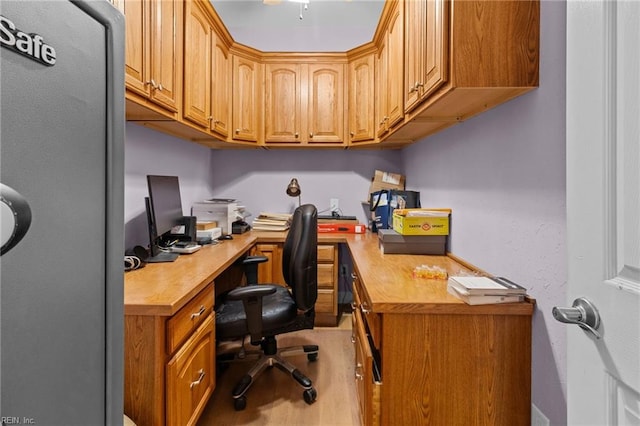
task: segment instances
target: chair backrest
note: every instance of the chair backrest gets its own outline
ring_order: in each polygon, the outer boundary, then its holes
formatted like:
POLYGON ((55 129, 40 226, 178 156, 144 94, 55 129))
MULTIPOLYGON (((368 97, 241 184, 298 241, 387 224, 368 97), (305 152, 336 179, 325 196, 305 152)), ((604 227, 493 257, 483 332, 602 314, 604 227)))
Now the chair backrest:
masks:
POLYGON ((317 208, 309 203, 296 208, 294 212, 288 234, 283 247, 283 275, 287 284, 291 288, 293 297, 299 310, 306 312, 314 307, 317 297, 317 208))

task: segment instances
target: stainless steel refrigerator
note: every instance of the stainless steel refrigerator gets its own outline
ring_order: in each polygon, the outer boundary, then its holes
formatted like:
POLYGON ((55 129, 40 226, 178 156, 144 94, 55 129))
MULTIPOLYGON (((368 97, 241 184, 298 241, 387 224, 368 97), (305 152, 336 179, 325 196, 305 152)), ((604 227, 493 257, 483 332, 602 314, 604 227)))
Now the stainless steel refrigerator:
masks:
POLYGON ((123 420, 123 301, 124 69, 124 18, 108 1, 1 1, 0 6, 0 159, 2 251, 0 260, 0 424, 77 425, 121 424, 123 420))

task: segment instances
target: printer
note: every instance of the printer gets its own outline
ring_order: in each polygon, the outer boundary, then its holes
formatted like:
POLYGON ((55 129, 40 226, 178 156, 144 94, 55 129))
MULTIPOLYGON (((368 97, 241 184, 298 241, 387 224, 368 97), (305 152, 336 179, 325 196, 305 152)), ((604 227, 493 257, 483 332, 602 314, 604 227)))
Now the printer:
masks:
POLYGON ((236 214, 238 205, 236 200, 232 199, 210 199, 203 201, 193 203, 191 211, 191 215, 196 217, 198 222, 209 221, 216 221, 221 229, 222 235, 228 235, 232 233, 232 223, 237 220, 236 214))
POLYGON ((222 235, 229 235, 233 233, 234 227, 234 223, 238 221, 244 221, 246 215, 244 206, 239 206, 236 199, 223 199, 215 198, 199 202, 195 202, 192 206, 191 211, 191 215, 196 217, 198 222, 211 221, 216 221, 221 229, 222 235))

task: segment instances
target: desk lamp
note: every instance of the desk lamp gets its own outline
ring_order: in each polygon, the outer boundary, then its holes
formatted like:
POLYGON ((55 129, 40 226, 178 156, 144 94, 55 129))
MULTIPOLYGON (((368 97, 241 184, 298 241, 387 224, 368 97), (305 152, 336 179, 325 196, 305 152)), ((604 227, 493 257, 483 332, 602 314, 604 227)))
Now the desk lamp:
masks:
POLYGON ((298 197, 299 205, 300 207, 301 203, 301 191, 300 187, 296 178, 292 178, 292 179, 287 187, 286 191, 287 195, 291 196, 292 197, 298 197))

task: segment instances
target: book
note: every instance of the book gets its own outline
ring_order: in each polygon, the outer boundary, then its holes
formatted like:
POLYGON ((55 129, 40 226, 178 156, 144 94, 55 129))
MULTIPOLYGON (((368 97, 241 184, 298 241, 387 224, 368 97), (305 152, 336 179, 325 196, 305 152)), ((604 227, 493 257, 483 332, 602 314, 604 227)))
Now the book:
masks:
POLYGON ((291 218, 291 214, 277 213, 272 213, 262 212, 258 217, 254 219, 252 223, 252 227, 254 230, 269 231, 286 231, 290 226, 291 218))
POLYGON ((449 284, 464 293, 471 295, 498 295, 502 296, 509 295, 526 295, 526 289, 511 281, 503 277, 490 277, 468 276, 450 276, 448 280, 449 284))
POLYGON ((473 295, 460 291, 460 290, 450 284, 447 285, 447 292, 462 300, 466 303, 470 305, 496 304, 505 303, 516 303, 524 300, 524 295, 473 295))
POLYGON ((318 223, 318 233, 353 233, 360 234, 366 232, 366 227, 364 224, 344 223, 318 223))

